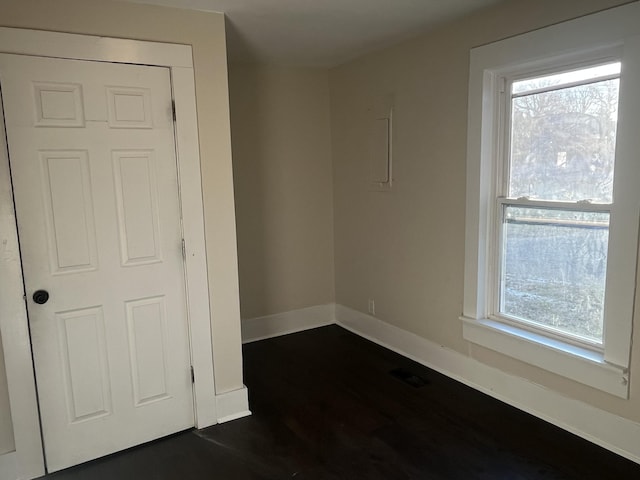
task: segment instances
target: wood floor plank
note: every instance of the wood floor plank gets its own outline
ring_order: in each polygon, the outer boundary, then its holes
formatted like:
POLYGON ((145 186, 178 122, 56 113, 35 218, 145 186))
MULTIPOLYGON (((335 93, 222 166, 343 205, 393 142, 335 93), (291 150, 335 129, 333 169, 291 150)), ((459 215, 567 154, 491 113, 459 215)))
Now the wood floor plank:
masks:
POLYGON ((556 427, 474 390, 336 326, 331 326, 244 345, 245 382, 249 390, 252 416, 199 431, 192 430, 48 476, 55 480, 104 479, 186 479, 309 479, 387 480, 414 479, 444 480, 543 479, 640 479, 640 466, 556 427))

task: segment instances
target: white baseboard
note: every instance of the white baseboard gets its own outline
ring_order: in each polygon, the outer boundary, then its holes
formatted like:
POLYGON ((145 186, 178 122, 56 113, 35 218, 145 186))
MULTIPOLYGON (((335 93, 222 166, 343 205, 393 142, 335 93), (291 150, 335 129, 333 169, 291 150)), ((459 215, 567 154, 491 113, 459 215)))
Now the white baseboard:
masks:
POLYGON ((291 311, 244 320, 241 323, 243 343, 247 343, 328 325, 335 323, 334 304, 328 304, 309 307, 291 311))
POLYGON ((18 478, 16 460, 17 462, 17 456, 15 451, 11 452, 0 455, 0 479, 12 480, 18 478))
POLYGON ((436 344, 421 337, 386 323, 376 318, 337 304, 335 310, 337 324, 361 336, 414 360, 447 376, 586 439, 635 462, 640 464, 640 424, 597 408, 577 400, 566 397, 537 384, 488 366, 462 354, 436 344))
POLYGON ((251 415, 248 403, 248 391, 246 387, 243 388, 224 393, 216 396, 216 410, 218 418, 218 423, 223 423, 251 415))
MULTIPOLYGON (((590 441, 635 462, 640 464, 640 424, 574 399, 569 398, 542 386, 486 365, 472 358, 434 343, 421 337, 386 323, 376 318, 341 305, 330 304, 317 306, 242 321, 242 338, 245 343, 301 331, 335 323, 359 335, 456 380, 590 441)), ((220 423, 250 414, 239 408, 230 413, 219 408, 220 423)))

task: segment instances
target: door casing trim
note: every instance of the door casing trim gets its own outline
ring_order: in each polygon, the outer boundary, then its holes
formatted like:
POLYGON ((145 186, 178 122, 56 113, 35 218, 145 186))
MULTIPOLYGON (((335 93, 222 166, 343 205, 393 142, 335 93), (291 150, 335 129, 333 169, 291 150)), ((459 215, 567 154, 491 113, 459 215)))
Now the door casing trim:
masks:
MULTIPOLYGON (((195 426, 200 429, 217 423, 210 312, 198 130, 192 49, 190 45, 183 45, 4 27, 0 27, 0 52, 45 57, 160 66, 170 68, 177 121, 175 125, 178 174, 185 249, 185 275, 192 365, 195 373, 194 392, 195 426)), ((39 421, 35 381, 20 260, 3 117, 0 144, 0 290, 3 294, 0 304, 0 328, 3 344, 15 443, 15 467, 17 478, 34 478, 45 474, 45 465, 39 421)))

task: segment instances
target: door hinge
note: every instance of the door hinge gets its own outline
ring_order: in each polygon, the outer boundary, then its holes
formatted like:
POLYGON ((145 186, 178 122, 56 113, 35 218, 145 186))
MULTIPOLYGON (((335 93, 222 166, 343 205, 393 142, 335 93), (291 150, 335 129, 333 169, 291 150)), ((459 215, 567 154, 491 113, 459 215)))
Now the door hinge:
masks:
POLYGON ((193 385, 195 383, 195 379, 194 368, 193 366, 190 366, 191 380, 193 385))
POLYGON ((181 242, 182 254, 184 260, 186 261, 186 247, 184 237, 181 242))
POLYGON ((171 102, 172 116, 174 123, 176 120, 176 111, 175 100, 172 100, 171 102))

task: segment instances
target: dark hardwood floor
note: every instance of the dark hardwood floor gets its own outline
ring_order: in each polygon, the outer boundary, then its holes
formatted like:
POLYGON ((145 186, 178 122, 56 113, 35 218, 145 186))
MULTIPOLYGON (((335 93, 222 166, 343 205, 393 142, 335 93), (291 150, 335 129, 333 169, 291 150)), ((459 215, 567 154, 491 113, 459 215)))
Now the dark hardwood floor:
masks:
POLYGON ((331 326, 245 345, 244 350, 245 381, 249 389, 253 416, 200 431, 189 431, 48 476, 51 480, 216 479, 234 480, 251 479, 497 479, 640 479, 640 466, 551 425, 513 408, 335 326, 331 326))

